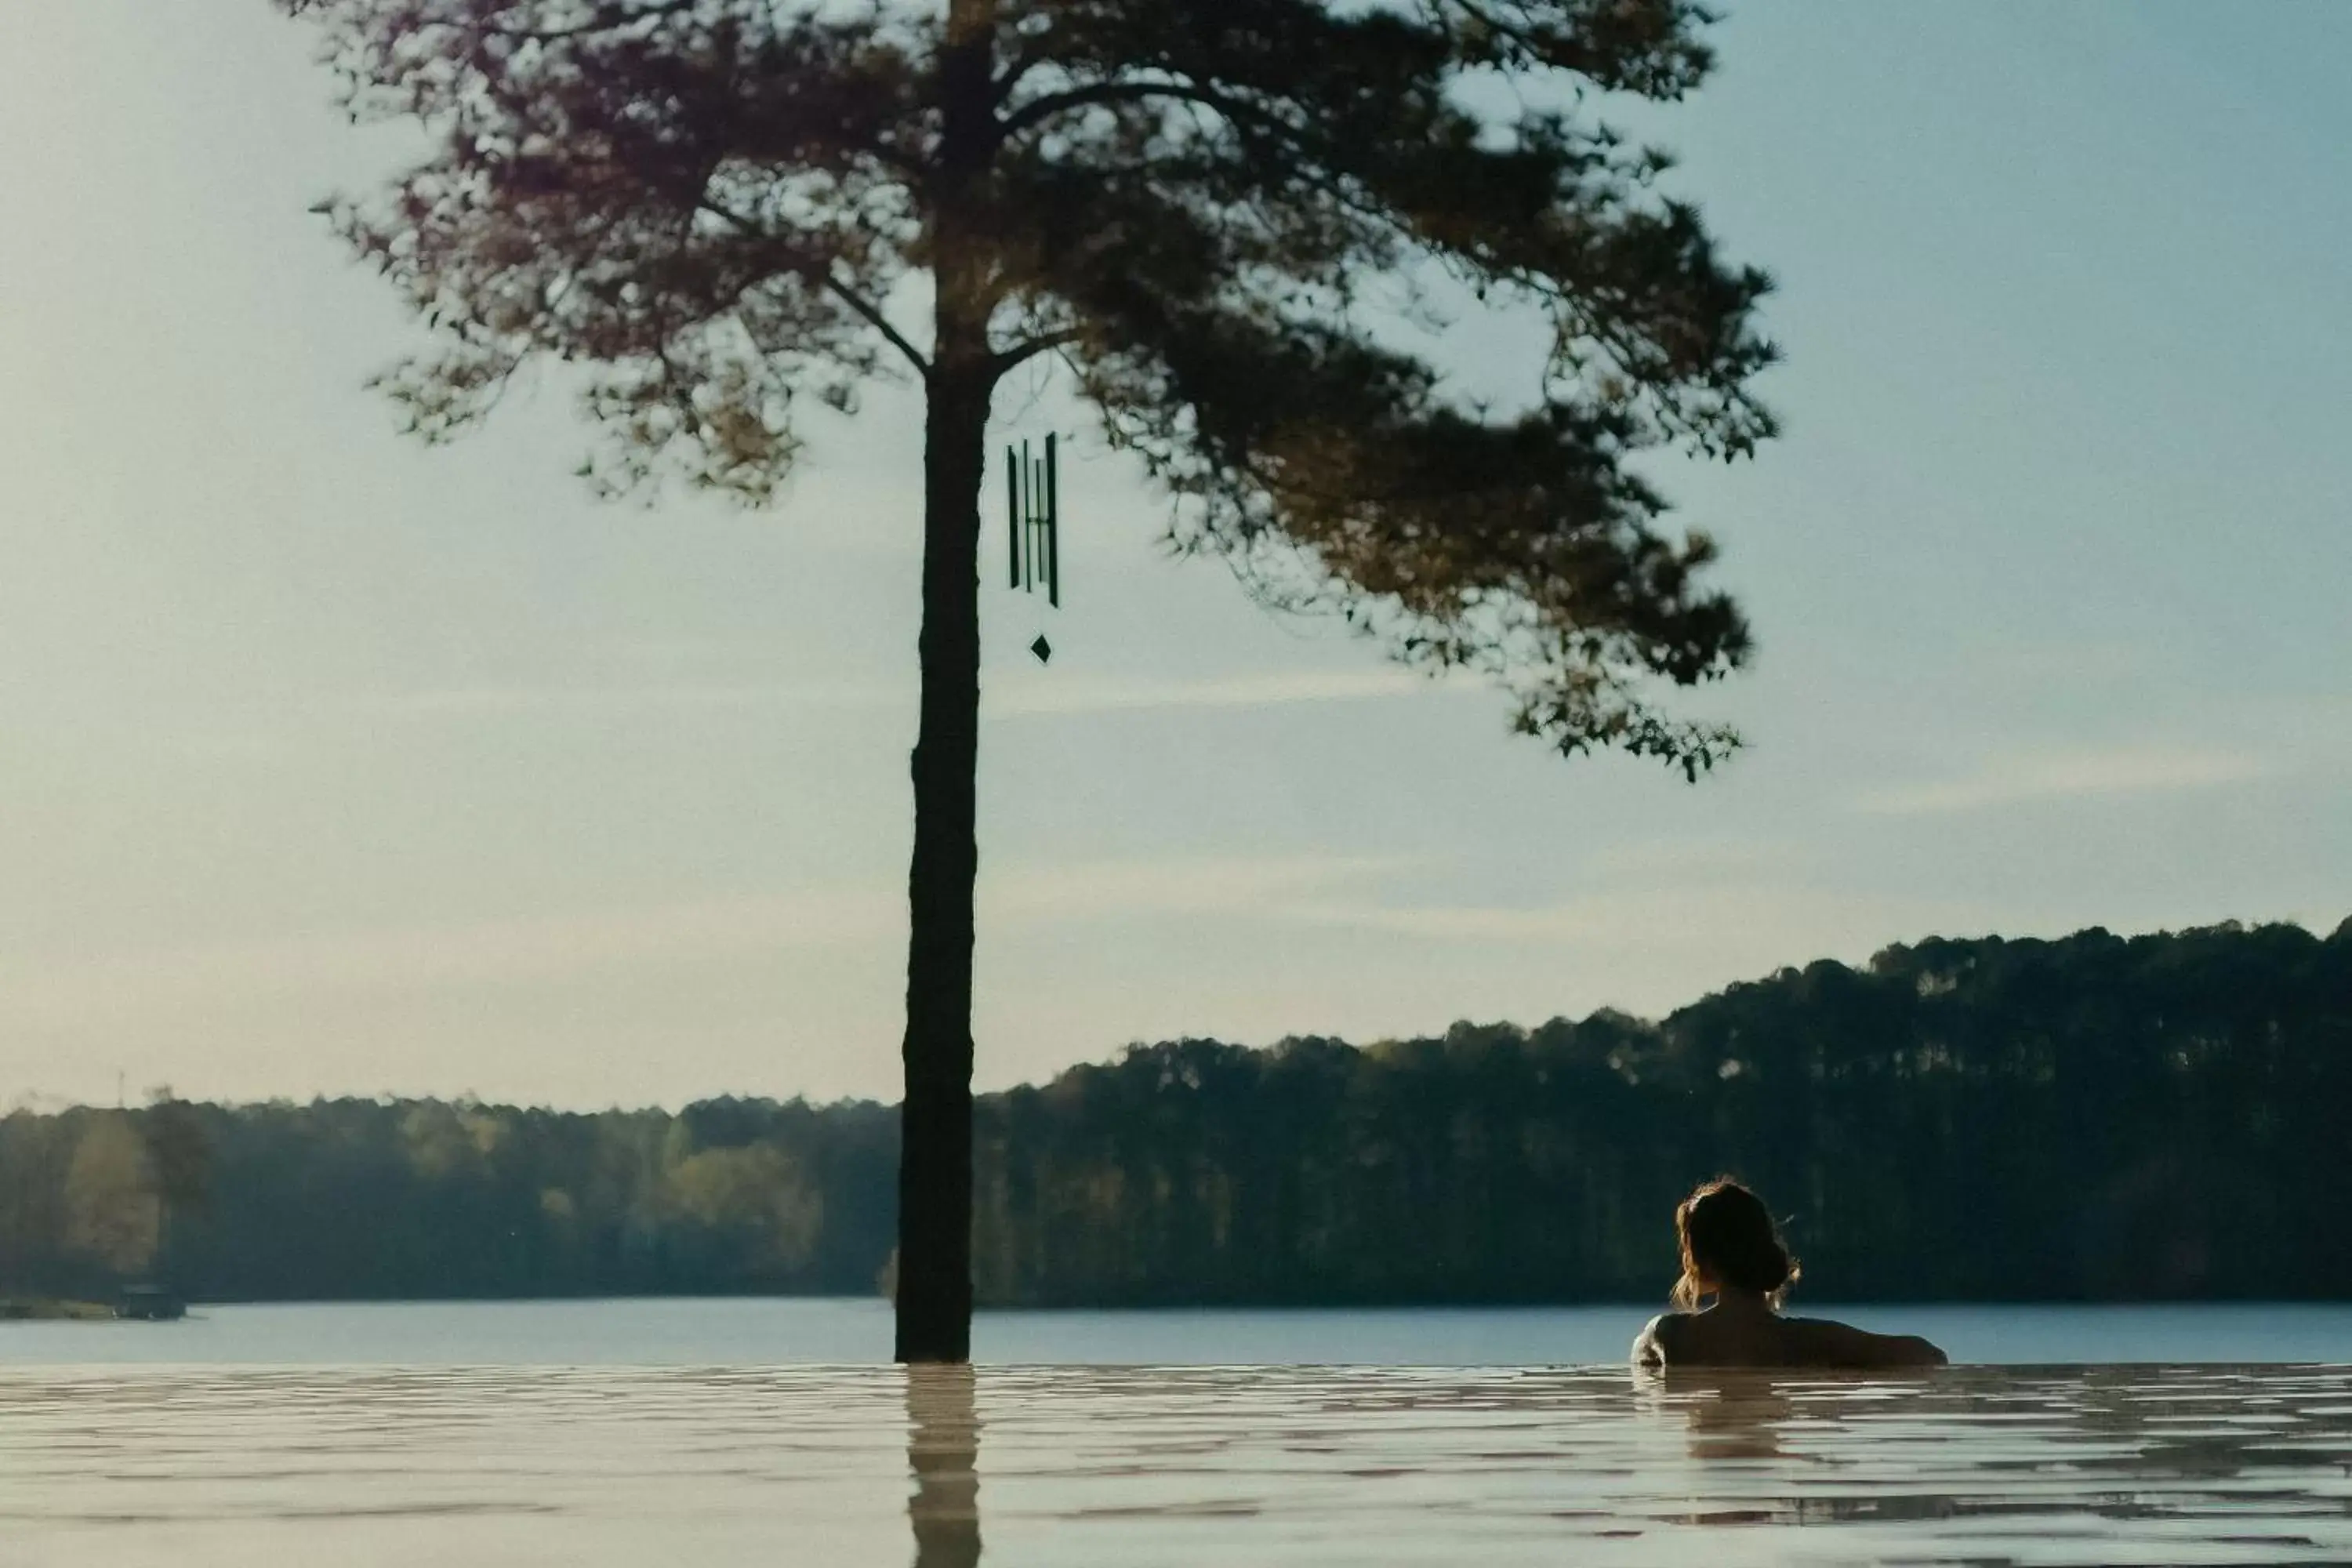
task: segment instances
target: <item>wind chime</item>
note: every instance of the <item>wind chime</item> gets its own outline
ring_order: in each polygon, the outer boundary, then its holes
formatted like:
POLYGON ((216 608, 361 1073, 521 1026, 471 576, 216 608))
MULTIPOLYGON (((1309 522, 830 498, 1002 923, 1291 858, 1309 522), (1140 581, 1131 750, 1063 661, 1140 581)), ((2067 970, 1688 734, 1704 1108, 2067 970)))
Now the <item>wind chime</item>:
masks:
MULTIPOLYGON (((1024 440, 1017 450, 1007 447, 1007 490, 1011 588, 1032 595, 1043 587, 1050 607, 1059 607, 1059 585, 1057 485, 1057 438, 1049 433, 1045 438, 1042 458, 1033 457, 1030 444, 1024 440)), ((1054 650, 1042 631, 1029 647, 1041 664, 1049 662, 1054 650)))

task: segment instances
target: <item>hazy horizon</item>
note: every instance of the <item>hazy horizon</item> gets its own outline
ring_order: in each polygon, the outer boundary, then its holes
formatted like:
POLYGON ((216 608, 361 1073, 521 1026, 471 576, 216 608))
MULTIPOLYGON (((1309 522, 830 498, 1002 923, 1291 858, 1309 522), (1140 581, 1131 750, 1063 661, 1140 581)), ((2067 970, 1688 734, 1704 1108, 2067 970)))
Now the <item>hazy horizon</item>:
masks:
MULTIPOLYGON (((680 1100, 592 1102, 475 1095, 471 1090, 429 1090, 403 1093, 353 1089, 325 1091, 315 1098, 389 1101, 415 1100, 581 1113, 653 1111, 677 1113, 698 1100, 749 1099, 788 1102, 797 1099, 821 1107, 856 1102, 896 1105, 901 1098, 896 1084, 878 1091, 824 1096, 793 1092, 767 1092, 723 1089, 680 1100)), ((1561 1019, 1580 1024, 1602 1012, 1625 1012, 1604 1004, 1586 1014, 1517 1018, 1461 1018, 1428 1031, 1348 1037, 1328 1030, 1302 1030, 1273 1038, 1219 1041, 1261 1050, 1302 1038, 1337 1039, 1358 1048, 1450 1035, 1455 1026, 1510 1026, 1533 1031, 1561 1019)), ((1210 1037, 1195 1030, 1157 1038, 1138 1038, 1114 1043, 1091 1055, 1081 1054, 1019 1079, 980 1086, 982 1093, 1018 1087, 1039 1087, 1076 1067, 1113 1064, 1129 1050, 1210 1037)), ((117 1101, 89 1098, 79 1100, 30 1091, 3 1108, 49 1113, 81 1109, 115 1109, 117 1101)), ((1666 1007, 1630 1016, 1647 1023, 1663 1023, 1677 1014, 1714 999, 1726 989, 1775 979, 1778 972, 1733 978, 1723 985, 1666 1007)), ((121 1106, 134 1109, 148 1102, 152 1091, 168 1088, 182 1098, 176 1085, 135 1085, 126 1077, 117 1089, 121 1106)), ((2087 933, 2089 928, 2053 938, 2012 938, 2000 933, 1938 933, 1889 945, 1916 947, 1939 938, 1965 941, 1993 937, 2016 941, 2057 940, 2087 933)), ((214 1102, 229 1107, 308 1101, 314 1096, 280 1094, 213 1097, 214 1102)), ((2325 942, 2334 934, 2333 929, 2284 921, 2272 925, 2294 925, 2325 942)), ((2179 934, 2189 928, 2178 931, 2108 932, 2120 939, 2179 934)), ((1805 960, 1786 966, 1801 970, 1815 960, 1805 960)), ((2351 915, 2341 925, 2352 928, 2351 915)))
MULTIPOLYGON (((1064 431, 1067 606, 1052 616, 987 584, 977 1036, 981 1088, 1036 1079, 1139 1038, 1432 1035, 1454 1020, 1662 1014, 1732 982, 1936 935, 2041 936, 2294 920, 2324 936, 2352 910, 2352 622, 2343 612, 2352 450, 2340 437, 2352 110, 2332 67, 2352 48, 2352 11, 2322 4, 1771 7, 1748 0, 1716 32, 1722 68, 1690 103, 1639 118, 1731 250, 1782 280, 1765 319, 1790 358, 1763 385, 1789 428, 1753 465, 1658 468, 1680 525, 1714 531, 1762 644, 1754 670, 1675 705, 1740 723, 1753 748, 1700 785, 1622 759, 1563 761, 1507 732, 1506 700, 1473 681, 1423 682, 1332 625, 1268 619, 1215 566, 1160 559, 1163 505, 1044 381, 999 399, 997 441, 1064 431)), ((675 1104, 713 1094, 896 1099, 913 711, 919 423, 904 394, 814 428, 806 464, 768 513, 671 493, 652 509, 598 504, 571 473, 593 437, 555 388, 517 397, 484 434, 443 452, 409 443, 363 381, 411 338, 393 300, 306 209, 386 168, 400 142, 343 126, 307 35, 257 0, 85 0, 29 14, 1 68, 0 407, 14 436, 0 531, 0 1104, 28 1095, 110 1103, 121 1082, 227 1100, 392 1092, 564 1105, 675 1104)), ((1511 360, 1506 329, 1467 321, 1449 351, 1470 378, 1511 360)))

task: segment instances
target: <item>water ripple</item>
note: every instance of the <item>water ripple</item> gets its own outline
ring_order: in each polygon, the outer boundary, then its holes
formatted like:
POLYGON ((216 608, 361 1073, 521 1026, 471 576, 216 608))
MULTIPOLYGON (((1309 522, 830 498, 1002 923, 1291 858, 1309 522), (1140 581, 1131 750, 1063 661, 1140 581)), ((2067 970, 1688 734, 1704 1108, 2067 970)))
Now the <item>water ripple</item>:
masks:
POLYGON ((268 1560, 389 1564, 915 1563, 920 1568, 976 1564, 1746 1563, 2273 1563, 2352 1562, 2352 1368, 1965 1368, 1896 1381, 1829 1376, 1639 1377, 1618 1369, 1008 1368, 904 1373, 892 1369, 106 1369, 0 1372, 0 1558, 10 1563, 227 1568, 268 1560))

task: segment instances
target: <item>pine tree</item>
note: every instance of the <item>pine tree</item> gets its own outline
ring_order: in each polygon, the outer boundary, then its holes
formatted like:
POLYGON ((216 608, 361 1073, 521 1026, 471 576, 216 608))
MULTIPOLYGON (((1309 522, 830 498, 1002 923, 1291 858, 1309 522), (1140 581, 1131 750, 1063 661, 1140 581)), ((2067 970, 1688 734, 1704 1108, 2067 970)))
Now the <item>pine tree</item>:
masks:
POLYGON ((794 406, 809 396, 847 410, 869 379, 895 369, 919 378, 926 406, 921 677, 906 1037, 898 1352, 903 1360, 961 1360, 968 1351, 980 494, 993 389, 1034 355, 1057 354, 1114 447, 1133 455, 1173 498, 1172 538, 1185 551, 1225 556, 1269 602, 1338 611, 1411 664, 1485 671, 1516 694, 1518 728, 1570 753, 1612 745, 1699 773, 1736 738, 1660 710, 1648 691, 1727 673, 1749 647, 1736 605, 1698 581, 1712 543, 1662 530, 1663 500, 1629 460, 1659 447, 1737 458, 1772 431, 1749 386, 1772 353, 1753 326, 1763 275, 1725 263, 1695 210, 1661 194, 1665 158, 1610 133, 1594 106, 1607 93, 1675 100, 1707 73, 1706 13, 1692 0, 275 0, 319 23, 355 118, 421 121, 435 151, 384 194, 329 204, 340 230, 437 330, 436 346, 385 378, 421 437, 442 440, 482 420, 522 364, 556 358, 587 370, 586 407, 613 437, 588 466, 595 480, 625 489, 667 471, 761 502, 795 457, 794 406), (1484 407, 1447 380, 1389 301, 1401 290, 1534 322, 1550 351, 1517 404, 1484 407))

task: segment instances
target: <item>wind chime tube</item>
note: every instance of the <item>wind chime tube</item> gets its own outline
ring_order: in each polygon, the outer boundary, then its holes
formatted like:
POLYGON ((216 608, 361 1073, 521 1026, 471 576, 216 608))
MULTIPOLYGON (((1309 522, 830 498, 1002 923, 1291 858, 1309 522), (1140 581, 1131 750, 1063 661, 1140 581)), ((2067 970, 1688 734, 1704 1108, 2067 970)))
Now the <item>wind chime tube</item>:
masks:
POLYGON ((1008 444, 1005 467, 1010 568, 1010 586, 1016 591, 1022 586, 1022 530, 1020 497, 1021 471, 1012 448, 1008 444))
POLYGON ((1045 438, 1044 509, 1045 517, 1047 552, 1047 578, 1050 605, 1058 608, 1059 597, 1056 435, 1049 433, 1045 438))
POLYGON ((1017 586, 1024 592, 1033 591, 1035 576, 1032 516, 1034 510, 1034 484, 1031 471, 1032 462, 1028 443, 1024 440, 1020 447, 1017 458, 1018 492, 1016 530, 1019 563, 1017 586))
POLYGON ((1033 592, 1042 580, 1045 551, 1043 531, 1045 525, 1039 504, 1044 490, 1041 467, 1024 441, 1024 448, 1027 488, 1024 504, 1027 521, 1026 538, 1029 549, 1027 579, 1029 590, 1033 592))

